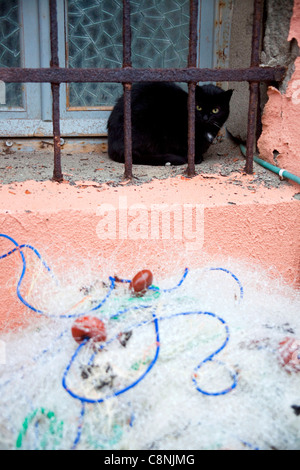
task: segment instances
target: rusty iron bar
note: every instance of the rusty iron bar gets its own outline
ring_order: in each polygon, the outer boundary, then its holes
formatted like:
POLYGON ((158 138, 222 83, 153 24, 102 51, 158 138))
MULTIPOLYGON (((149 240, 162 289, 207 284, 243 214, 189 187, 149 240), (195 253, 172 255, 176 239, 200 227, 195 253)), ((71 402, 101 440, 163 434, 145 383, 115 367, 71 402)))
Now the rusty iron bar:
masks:
MULTIPOLYGON (((249 86, 250 95, 249 98, 248 125, 247 133, 246 156, 246 164, 245 169, 246 173, 251 174, 253 173, 253 161, 254 153, 256 150, 257 138, 257 112, 259 104, 259 80, 254 81, 250 81, 249 86)), ((253 68, 258 66, 260 61, 260 48, 261 32, 263 9, 263 0, 254 0, 253 28, 252 37, 251 66, 253 68)))
POLYGON ((129 67, 130 68, 132 67, 131 50, 131 26, 130 15, 131 11, 130 4, 130 0, 123 0, 123 68, 129 67))
POLYGON ((246 157, 246 162, 245 169, 246 173, 251 174, 253 173, 253 164, 254 154, 256 147, 256 140, 257 118, 257 107, 259 91, 259 82, 251 82, 249 85, 250 94, 249 97, 248 125, 247 130, 246 157))
POLYGON ((91 83, 95 82, 126 83, 155 81, 188 82, 204 82, 208 81, 219 82, 225 81, 236 82, 245 82, 257 81, 264 82, 281 81, 284 77, 286 72, 286 68, 282 66, 272 67, 259 67, 254 67, 234 69, 201 69, 196 67, 172 69, 150 69, 132 68, 108 69, 98 68, 84 69, 76 68, 72 69, 64 68, 0 68, 0 79, 5 82, 24 83, 78 83, 87 82, 91 83))
POLYGON ((130 83, 123 84, 124 96, 124 179, 132 179, 132 136, 131 115, 131 94, 132 84, 130 83))
MULTIPOLYGON (((195 99, 196 82, 191 80, 188 84, 188 156, 187 154, 188 162, 187 173, 188 177, 193 177, 195 174, 195 108, 196 104, 195 99)), ((196 68, 197 62, 197 44, 198 36, 197 32, 198 16, 198 0, 190 0, 190 11, 189 34, 189 45, 188 64, 188 68, 196 68)))
POLYGON ((198 34, 197 30, 198 20, 198 0, 190 0, 190 11, 189 34, 189 43, 188 66, 190 68, 196 68, 197 60, 197 46, 198 34))
MULTIPOLYGON (((132 83, 128 82, 123 82, 124 98, 124 179, 132 179, 132 134, 131 111, 131 95, 132 83)), ((131 52, 131 34, 130 11, 130 0, 123 0, 123 69, 131 69, 132 65, 131 52)))
MULTIPOLYGON (((53 180, 60 183, 63 179, 61 164, 61 147, 60 142, 61 138, 60 127, 60 83, 51 82, 52 100, 52 110, 53 132, 54 154, 54 159, 53 180)), ((50 10, 50 31, 51 53, 50 67, 54 69, 59 69, 58 46, 58 36, 57 13, 57 5, 56 0, 50 0, 49 6, 50 10)))
POLYGON ((261 32, 263 13, 263 6, 264 0, 254 0, 254 16, 253 23, 252 40, 251 63, 251 67, 258 66, 260 61, 260 48, 261 36, 261 32))
POLYGON ((188 159, 187 176, 192 178, 195 174, 195 108, 196 104, 195 99, 195 95, 196 83, 192 82, 189 82, 188 87, 188 159))
POLYGON ((0 68, 0 81, 19 83, 51 83, 53 102, 54 169, 53 180, 62 182, 60 136, 60 112, 59 99, 61 83, 103 82, 118 83, 123 83, 124 91, 124 136, 126 153, 125 162, 125 176, 132 177, 131 96, 131 86, 133 82, 165 81, 180 82, 185 82, 189 84, 189 96, 188 100, 189 118, 188 171, 190 175, 194 175, 194 155, 195 151, 194 134, 195 95, 194 90, 196 82, 220 82, 224 81, 237 82, 248 81, 250 87, 246 165, 246 173, 253 173, 253 157, 256 140, 256 129, 257 111, 259 103, 259 82, 265 82, 282 81, 286 72, 286 67, 259 67, 259 59, 263 0, 254 0, 254 12, 252 46, 251 67, 236 69, 200 69, 196 67, 196 54, 198 5, 197 0, 190 0, 190 37, 188 67, 173 69, 133 69, 131 63, 130 0, 123 0, 123 67, 116 69, 93 68, 87 69, 71 69, 59 67, 57 23, 57 7, 56 0, 50 0, 50 27, 51 57, 50 68, 0 68))
POLYGON ((58 35, 57 14, 57 5, 56 0, 50 0, 49 6, 50 10, 50 32, 51 52, 50 67, 59 67, 58 48, 58 35))
POLYGON ((61 164, 61 147, 60 140, 61 142, 60 125, 60 108, 59 104, 60 96, 60 86, 57 84, 51 83, 52 99, 52 105, 53 127, 53 134, 54 156, 53 180, 59 182, 63 181, 62 169, 61 164))

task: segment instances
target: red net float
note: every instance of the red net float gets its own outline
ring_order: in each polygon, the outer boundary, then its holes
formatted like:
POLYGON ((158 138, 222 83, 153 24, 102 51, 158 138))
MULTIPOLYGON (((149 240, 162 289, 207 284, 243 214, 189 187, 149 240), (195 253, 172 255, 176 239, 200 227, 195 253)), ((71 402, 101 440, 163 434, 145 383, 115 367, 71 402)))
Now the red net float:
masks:
POLYGON ((279 356, 279 361, 282 366, 285 367, 288 372, 300 372, 300 341, 292 337, 285 337, 279 344, 278 354, 279 356))
POLYGON ((101 342, 105 341, 107 337, 105 325, 101 320, 96 317, 84 316, 76 319, 71 329, 72 335, 74 339, 77 343, 81 343, 87 339, 91 339, 95 342, 101 342))
POLYGON ((134 293, 138 295, 143 295, 152 284, 153 280, 153 275, 151 271, 149 270, 141 270, 135 275, 130 284, 130 290, 134 293))

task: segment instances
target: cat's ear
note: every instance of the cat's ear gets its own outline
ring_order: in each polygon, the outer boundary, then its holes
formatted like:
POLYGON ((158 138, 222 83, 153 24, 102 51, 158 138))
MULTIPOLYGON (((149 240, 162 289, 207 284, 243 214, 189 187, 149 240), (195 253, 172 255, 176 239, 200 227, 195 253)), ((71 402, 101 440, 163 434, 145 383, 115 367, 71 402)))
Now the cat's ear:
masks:
POLYGON ((233 89, 230 89, 226 91, 225 90, 224 95, 228 99, 228 103, 229 102, 234 91, 233 89))

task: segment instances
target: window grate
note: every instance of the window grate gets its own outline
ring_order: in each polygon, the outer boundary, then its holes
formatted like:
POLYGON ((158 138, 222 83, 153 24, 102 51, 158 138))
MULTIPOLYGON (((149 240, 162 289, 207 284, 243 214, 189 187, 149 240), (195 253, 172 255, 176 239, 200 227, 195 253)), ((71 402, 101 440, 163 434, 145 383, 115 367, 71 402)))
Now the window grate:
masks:
POLYGON ((186 68, 176 68, 152 69, 132 68, 131 53, 130 0, 123 0, 123 67, 115 69, 93 68, 82 69, 78 68, 69 69, 60 67, 58 57, 58 45, 57 0, 49 0, 50 21, 51 60, 49 68, 22 68, 12 67, 0 69, 0 79, 7 83, 51 83, 52 95, 52 111, 54 150, 54 161, 53 180, 61 182, 63 178, 61 164, 60 131, 60 107, 59 103, 61 83, 105 82, 110 83, 122 83, 124 91, 124 110, 125 178, 132 178, 131 100, 131 88, 133 82, 162 81, 184 82, 188 84, 188 155, 187 174, 191 177, 195 175, 195 89, 197 82, 248 81, 250 90, 248 117, 248 121, 246 162, 245 171, 249 174, 253 173, 253 158, 256 147, 256 140, 257 116, 259 104, 259 82, 281 82, 286 72, 285 67, 259 67, 259 61, 260 43, 263 8, 263 0, 254 0, 254 8, 251 63, 249 68, 237 69, 201 69, 196 67, 197 47, 197 34, 198 0, 190 0, 190 8, 189 49, 188 64, 186 68))

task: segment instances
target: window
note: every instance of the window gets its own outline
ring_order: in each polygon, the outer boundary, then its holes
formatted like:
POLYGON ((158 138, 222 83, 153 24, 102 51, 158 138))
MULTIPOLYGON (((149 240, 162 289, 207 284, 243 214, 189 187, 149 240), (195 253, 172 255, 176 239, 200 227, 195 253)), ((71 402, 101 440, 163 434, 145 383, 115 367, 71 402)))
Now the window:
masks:
MULTIPOLYGON (((76 68, 115 68, 122 67, 122 24, 123 0, 57 0, 59 55, 59 63, 61 67, 76 68)), ((176 68, 185 67, 187 63, 189 44, 189 0, 131 0, 132 66, 138 68, 176 68)), ((49 68, 50 54, 49 0, 0 0, 0 67, 49 68)), ((122 85, 110 83, 72 83, 60 85, 60 127, 62 136, 102 136, 106 134, 106 125, 109 114, 117 96, 122 93, 122 85)), ((49 83, 6 84, 6 104, 0 105, 0 117, 3 121, 0 127, 0 136, 51 136, 53 132, 52 127, 52 106, 51 87, 49 83)), ((199 10, 198 27, 200 34, 198 44, 198 66, 204 68, 227 67, 231 15, 233 0, 224 1, 199 0, 199 10)))

